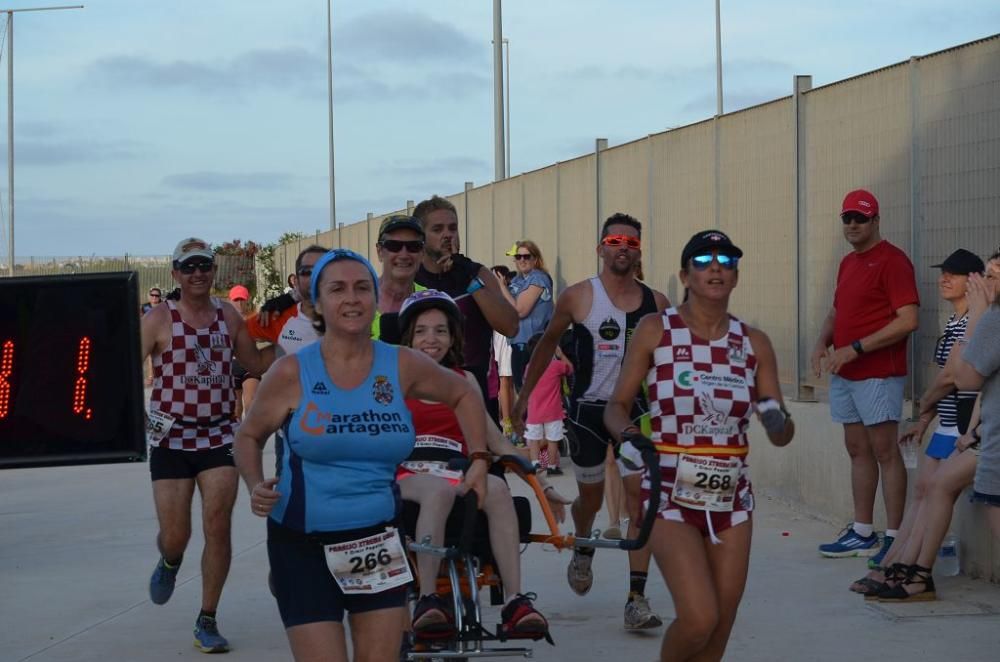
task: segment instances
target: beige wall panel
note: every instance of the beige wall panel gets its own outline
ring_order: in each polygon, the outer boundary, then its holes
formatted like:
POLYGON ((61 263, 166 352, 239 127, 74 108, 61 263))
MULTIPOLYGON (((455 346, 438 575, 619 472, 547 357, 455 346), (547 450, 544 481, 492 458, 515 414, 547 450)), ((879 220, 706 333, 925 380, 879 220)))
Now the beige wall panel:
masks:
POLYGON ((794 383, 796 303, 795 299, 794 198, 795 171, 792 104, 790 98, 722 117, 720 126, 721 152, 720 226, 746 254, 740 264, 740 283, 732 298, 731 311, 752 325, 761 328, 769 335, 776 352, 781 382, 794 383))
POLYGON ((598 216, 602 221, 618 211, 632 215, 645 225, 649 218, 649 143, 646 138, 605 150, 601 154, 602 184, 601 199, 602 207, 598 216))
MULTIPOLYGON (((831 306, 839 261, 850 249, 843 236, 839 214, 844 194, 854 188, 865 188, 873 192, 880 202, 881 235, 910 255, 910 153, 911 137, 910 82, 908 67, 901 65, 812 91, 804 95, 806 143, 806 222, 803 257, 808 265, 809 275, 805 288, 806 318, 803 342, 811 347, 831 306)), ((814 380, 806 370, 806 383, 814 380)), ((817 384, 825 386, 824 376, 817 384)))
POLYGON ((939 271, 928 266, 940 262, 957 247, 966 248, 986 259, 1000 246, 1000 38, 949 51, 920 61, 917 65, 917 126, 920 227, 917 273, 922 298, 918 364, 921 369, 920 384, 927 384, 937 370, 927 361, 952 307, 940 299, 937 290, 939 271))
POLYGON ((462 252, 472 259, 481 262, 488 259, 493 253, 493 234, 492 230, 493 216, 492 202, 493 192, 492 185, 472 189, 468 192, 469 200, 469 215, 467 236, 462 236, 462 252))
MULTIPOLYGON (((522 175, 523 183, 524 217, 524 238, 533 240, 538 245, 545 260, 547 269, 552 276, 558 290, 560 278, 556 268, 558 261, 558 166, 551 166, 547 168, 522 175)), ((511 259, 505 257, 503 263, 511 266, 511 259)))
POLYGON ((503 255, 515 241, 523 237, 523 203, 522 198, 523 176, 519 176, 501 181, 493 184, 493 209, 494 217, 492 247, 492 252, 475 258, 479 261, 490 266, 497 264, 507 264, 511 259, 503 255))
POLYGON ((560 288, 596 274, 597 270, 596 248, 599 226, 596 220, 596 163, 594 155, 584 157, 558 164, 559 176, 558 228, 559 238, 559 251, 555 269, 560 281, 560 288))
POLYGON ((680 302, 684 291, 678 279, 680 254, 685 243, 698 230, 710 228, 714 225, 714 131, 712 122, 703 122, 652 136, 651 154, 653 159, 651 226, 648 232, 644 232, 647 248, 644 252, 646 280, 670 297, 671 302, 680 302))

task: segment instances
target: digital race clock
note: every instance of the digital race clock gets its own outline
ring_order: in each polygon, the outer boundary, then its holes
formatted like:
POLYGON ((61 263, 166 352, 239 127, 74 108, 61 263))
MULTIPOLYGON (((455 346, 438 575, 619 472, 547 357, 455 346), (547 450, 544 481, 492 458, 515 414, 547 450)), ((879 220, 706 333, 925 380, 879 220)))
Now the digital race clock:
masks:
POLYGON ((0 278, 0 468, 26 466, 145 460, 146 451, 136 273, 126 272, 64 276, 0 278))

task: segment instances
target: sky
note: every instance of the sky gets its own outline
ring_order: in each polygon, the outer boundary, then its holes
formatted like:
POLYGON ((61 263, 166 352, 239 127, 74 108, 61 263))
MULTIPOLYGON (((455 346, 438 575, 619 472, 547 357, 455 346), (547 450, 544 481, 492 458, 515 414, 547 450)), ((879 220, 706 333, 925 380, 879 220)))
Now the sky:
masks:
MULTIPOLYGON (((326 2, 322 0, 94 0, 83 9, 14 14, 15 243, 17 256, 167 255, 180 237, 194 235, 214 243, 236 239, 270 243, 286 232, 329 229, 326 2)), ((492 0, 332 1, 337 222, 348 223, 404 207, 406 200, 460 192, 466 180, 481 185, 493 179, 492 0)), ((592 151, 595 137, 605 137, 613 145, 710 117, 715 113, 714 1, 710 0, 506 0, 503 4, 504 35, 511 41, 511 173, 525 172, 592 151)), ((790 94, 794 74, 812 74, 814 87, 1000 32, 1000 4, 995 0, 809 0, 722 1, 725 110, 730 111, 790 94)), ((6 263, 9 200, 6 166, 0 162, 0 262, 6 263)), ((6 154, 7 100, 0 94, 0 154, 6 154)), ((6 28, 1 26, 0 81, 7 83, 6 28)), ((3 9, 47 5, 9 0, 3 9)))

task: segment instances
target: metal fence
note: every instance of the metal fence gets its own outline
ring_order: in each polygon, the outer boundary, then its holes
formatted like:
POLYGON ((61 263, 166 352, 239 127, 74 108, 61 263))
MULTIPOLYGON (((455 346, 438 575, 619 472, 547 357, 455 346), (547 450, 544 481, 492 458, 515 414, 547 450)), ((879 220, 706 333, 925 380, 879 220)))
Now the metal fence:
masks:
MULTIPOLYGON (((539 244, 559 288, 593 274, 598 269, 595 249, 601 221, 618 210, 633 214, 644 223, 644 268, 647 281, 676 301, 682 296, 677 275, 681 247, 694 232, 714 226, 724 230, 746 251, 734 304, 736 314, 768 331, 777 352, 781 379, 793 394, 808 400, 825 385, 811 376, 807 357, 832 300, 837 264, 849 248, 841 235, 840 202, 846 191, 864 186, 881 200, 882 235, 905 250, 914 262, 922 296, 921 328, 912 341, 911 391, 919 391, 930 375, 929 358, 944 312, 939 306, 934 265, 959 246, 988 256, 1000 243, 1000 34, 814 89, 808 76, 794 76, 791 96, 611 148, 598 138, 593 153, 481 187, 466 183, 462 192, 447 197, 457 206, 464 253, 485 264, 507 263, 504 252, 516 239, 531 238, 539 244)), ((290 273, 297 252, 306 245, 345 246, 371 256, 379 222, 397 211, 368 215, 368 219, 278 247, 275 263, 282 273, 290 273)))
MULTIPOLYGON (((171 275, 172 263, 171 256, 139 256, 127 255, 121 256, 38 256, 18 257, 15 263, 15 276, 65 275, 83 273, 136 271, 139 278, 139 296, 142 301, 146 301, 146 292, 153 287, 159 287, 166 293, 176 286, 171 275)), ((242 256, 216 255, 217 269, 214 290, 223 297, 234 284, 244 284, 252 293, 257 291, 258 276, 254 258, 242 256)), ((0 276, 8 276, 6 268, 0 276)))

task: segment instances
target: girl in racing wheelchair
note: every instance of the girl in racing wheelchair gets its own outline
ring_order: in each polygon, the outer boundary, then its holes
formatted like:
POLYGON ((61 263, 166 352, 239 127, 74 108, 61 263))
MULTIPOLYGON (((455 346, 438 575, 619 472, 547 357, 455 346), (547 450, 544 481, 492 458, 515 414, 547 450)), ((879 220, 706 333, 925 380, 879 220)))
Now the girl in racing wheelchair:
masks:
MULTIPOLYGON (((448 470, 448 462, 453 458, 481 459, 479 453, 469 454, 454 412, 444 404, 408 399, 406 403, 411 412, 416 434, 416 444, 410 457, 400 465, 397 476, 402 498, 421 504, 416 526, 416 540, 423 541, 428 535, 433 545, 442 545, 445 537, 445 525, 457 495, 465 494, 469 489, 460 471, 448 470)), ((548 630, 547 620, 533 606, 534 594, 521 592, 518 522, 509 488, 504 480, 489 473, 487 494, 482 507, 488 518, 489 541, 502 581, 506 602, 501 612, 502 630, 509 636, 544 636, 548 630)), ((403 302, 399 315, 403 344, 425 353, 445 368, 456 372, 475 384, 475 377, 460 368, 463 355, 462 315, 451 296, 436 290, 425 290, 412 295, 403 302)), ((435 593, 440 559, 428 554, 417 554, 419 599, 413 613, 413 630, 418 636, 447 637, 455 630, 452 602, 435 593)), ((516 448, 489 422, 487 444, 491 452, 499 455, 516 454, 516 448)), ((566 504, 571 502, 539 478, 556 520, 563 522, 566 504)))

